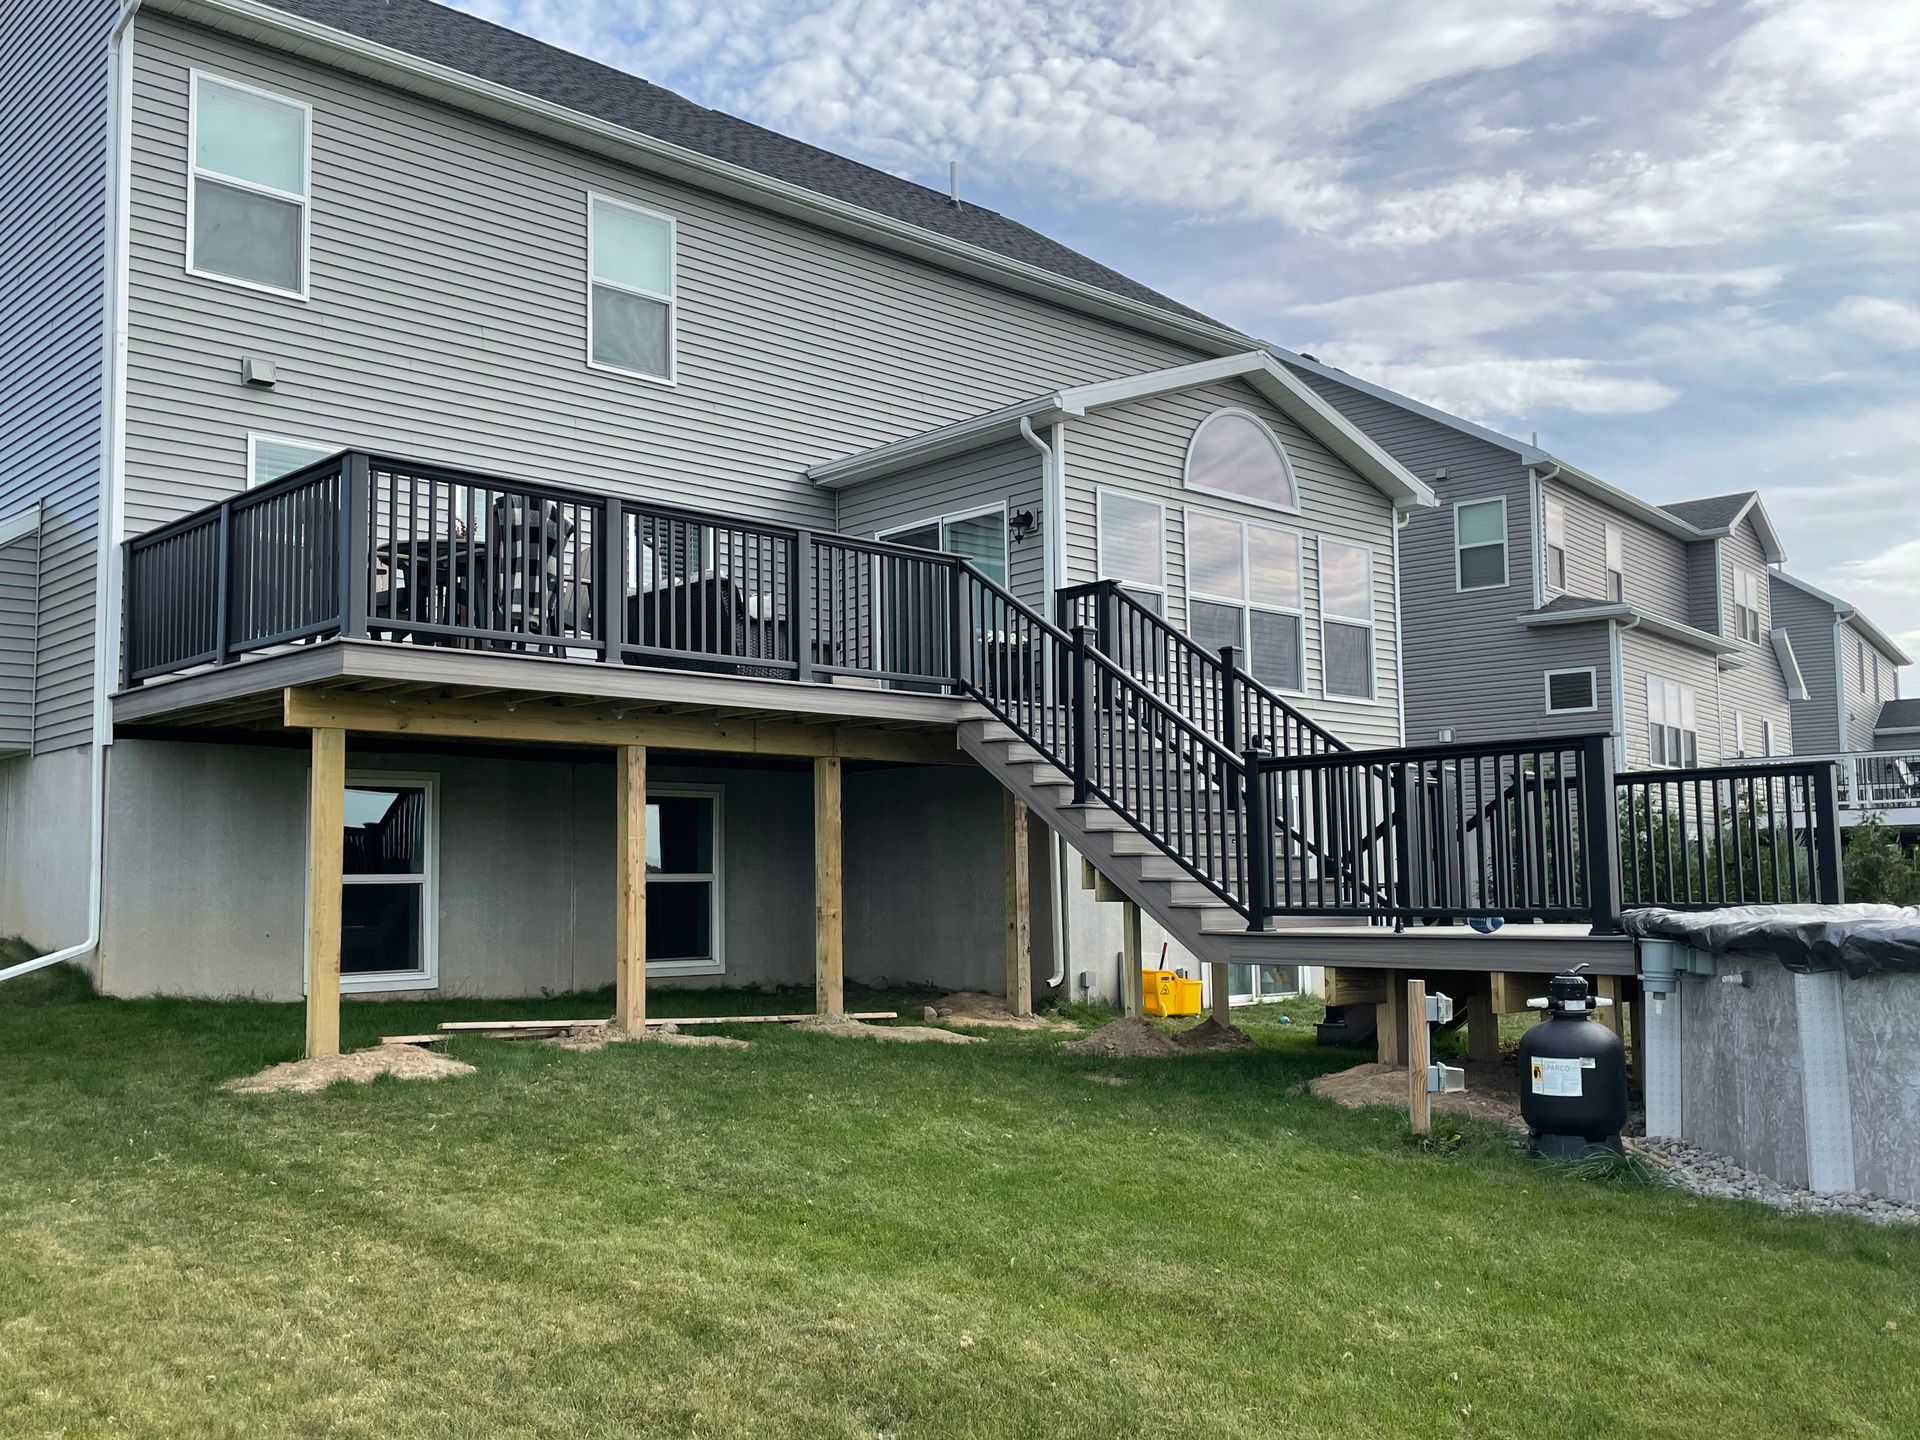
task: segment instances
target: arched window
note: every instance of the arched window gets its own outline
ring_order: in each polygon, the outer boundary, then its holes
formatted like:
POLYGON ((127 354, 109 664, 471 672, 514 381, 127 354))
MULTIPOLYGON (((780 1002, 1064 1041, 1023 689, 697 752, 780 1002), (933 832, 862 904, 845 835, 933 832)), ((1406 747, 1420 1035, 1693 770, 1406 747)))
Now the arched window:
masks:
POLYGON ((1264 423, 1246 410, 1224 409, 1207 416, 1195 432, 1187 454, 1185 482, 1188 487, 1278 509, 1298 511, 1299 498, 1294 475, 1279 442, 1264 423))

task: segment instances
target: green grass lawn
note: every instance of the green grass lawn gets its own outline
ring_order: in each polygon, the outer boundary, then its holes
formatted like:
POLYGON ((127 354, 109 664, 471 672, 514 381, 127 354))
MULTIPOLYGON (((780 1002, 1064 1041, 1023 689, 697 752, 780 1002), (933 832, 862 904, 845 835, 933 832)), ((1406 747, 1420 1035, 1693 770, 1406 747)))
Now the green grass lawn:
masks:
MULTIPOLYGON (((1303 1078, 1360 1057, 1313 1049, 1311 1027, 1257 1022, 1255 1053, 1094 1064, 1056 1053, 1057 1036, 1016 1033, 970 1047, 880 1045, 742 1026, 747 1052, 625 1045, 590 1054, 495 1040, 455 1043, 479 1074, 434 1084, 381 1082, 312 1096, 228 1096, 216 1083, 297 1053, 302 1016, 288 1005, 97 1000, 62 972, 0 986, 0 1436, 929 1436, 1902 1436, 1920 1435, 1920 1235, 1774 1212, 1529 1165, 1507 1135, 1483 1129, 1422 1149, 1389 1112, 1347 1113, 1292 1090, 1303 1078)), ((347 1044, 442 1019, 501 1015, 498 1003, 348 1006, 347 1044)), ((789 1008, 794 997, 655 995, 655 1012, 789 1008)), ((564 997, 510 1008, 520 1014, 606 1013, 607 998, 564 997)))

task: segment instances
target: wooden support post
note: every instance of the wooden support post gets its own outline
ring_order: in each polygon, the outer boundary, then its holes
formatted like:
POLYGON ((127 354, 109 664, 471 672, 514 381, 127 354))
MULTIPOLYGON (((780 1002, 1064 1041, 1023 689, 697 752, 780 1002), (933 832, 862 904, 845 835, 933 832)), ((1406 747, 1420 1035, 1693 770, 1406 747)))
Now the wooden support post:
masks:
POLYGON ((616 777, 616 1000, 612 1028, 637 1037, 645 1027, 647 840, 646 746, 620 746, 615 753, 616 777))
POLYGON ((1122 906, 1123 928, 1122 991, 1123 1012, 1127 1017, 1139 1018, 1144 1015, 1144 997, 1142 967, 1141 915, 1138 906, 1132 900, 1125 900, 1122 906))
POLYGON ((1492 977, 1488 976, 1482 988, 1476 990, 1466 1001, 1467 1031, 1467 1058, 1471 1063, 1484 1064, 1498 1063, 1500 1056, 1499 1018, 1494 1009, 1491 989, 1492 977))
POLYGON ((842 795, 842 760, 836 756, 824 756, 814 759, 814 824, 816 955, 816 1013, 837 1016, 845 1014, 844 983, 842 795))
POLYGON ((1209 975, 1212 1005, 1212 1018, 1220 1025, 1230 1025, 1230 966, 1225 963, 1214 963, 1209 965, 1209 975))
POLYGON ((1430 1033, 1426 1017, 1427 995, 1425 981, 1411 978, 1406 983, 1406 997, 1409 1116, 1411 1130, 1415 1134, 1426 1134, 1430 1131, 1431 1099, 1427 1087, 1427 1072, 1430 1062, 1430 1033))
POLYGON ((340 984, 344 842, 345 732, 337 728, 317 728, 311 731, 309 822, 308 965, 305 1054, 309 1059, 340 1054, 340 984))
POLYGON ((1003 811, 1006 923, 1005 948, 1005 976, 1007 1008, 1013 1015, 1024 1016, 1032 1014, 1031 955, 1031 890, 1028 806, 1011 791, 1003 791, 1003 811))
POLYGON ((1384 999, 1376 1005, 1377 1061, 1382 1064, 1398 1067, 1407 1064, 1406 974, 1401 971, 1389 969, 1384 999))
POLYGON ((1623 992, 1621 977, 1612 975, 1593 976, 1593 992, 1596 997, 1612 999, 1613 1005, 1596 1007, 1595 1018, 1619 1036, 1623 1034, 1623 1018, 1621 1011, 1623 992))

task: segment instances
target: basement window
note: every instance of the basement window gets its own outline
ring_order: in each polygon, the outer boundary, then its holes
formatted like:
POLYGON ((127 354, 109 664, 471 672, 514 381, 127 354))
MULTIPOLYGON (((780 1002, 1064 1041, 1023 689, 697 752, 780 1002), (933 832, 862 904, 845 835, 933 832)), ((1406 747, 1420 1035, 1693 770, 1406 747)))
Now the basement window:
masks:
POLYGON ((419 989, 437 986, 437 778, 377 771, 348 775, 343 814, 343 855, 341 987, 348 991, 419 989))
POLYGON ((194 70, 190 80, 190 120, 187 236, 189 273, 299 299, 306 299, 311 109, 307 104, 194 70))
POLYGON ((721 787, 664 786, 649 786, 647 812, 647 842, 646 951, 648 976, 723 974, 725 969, 722 880, 722 791, 721 787))

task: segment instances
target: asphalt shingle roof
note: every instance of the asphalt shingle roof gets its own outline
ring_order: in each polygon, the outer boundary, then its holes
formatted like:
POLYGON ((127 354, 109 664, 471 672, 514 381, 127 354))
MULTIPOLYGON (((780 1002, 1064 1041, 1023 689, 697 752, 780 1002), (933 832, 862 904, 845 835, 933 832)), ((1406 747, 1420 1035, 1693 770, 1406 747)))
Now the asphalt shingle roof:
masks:
POLYGON ((1884 701, 1876 723, 1876 728, 1881 730, 1920 727, 1920 698, 1905 698, 1884 701))
POLYGON ((997 212, 970 204, 955 208, 945 194, 701 105, 638 77, 427 0, 268 0, 275 8, 628 129, 797 186, 1181 316, 1219 323, 997 212))
POLYGON ((1754 497, 1755 491, 1746 491, 1723 495, 1663 504, 1660 508, 1691 525, 1703 530, 1725 529, 1754 497))

